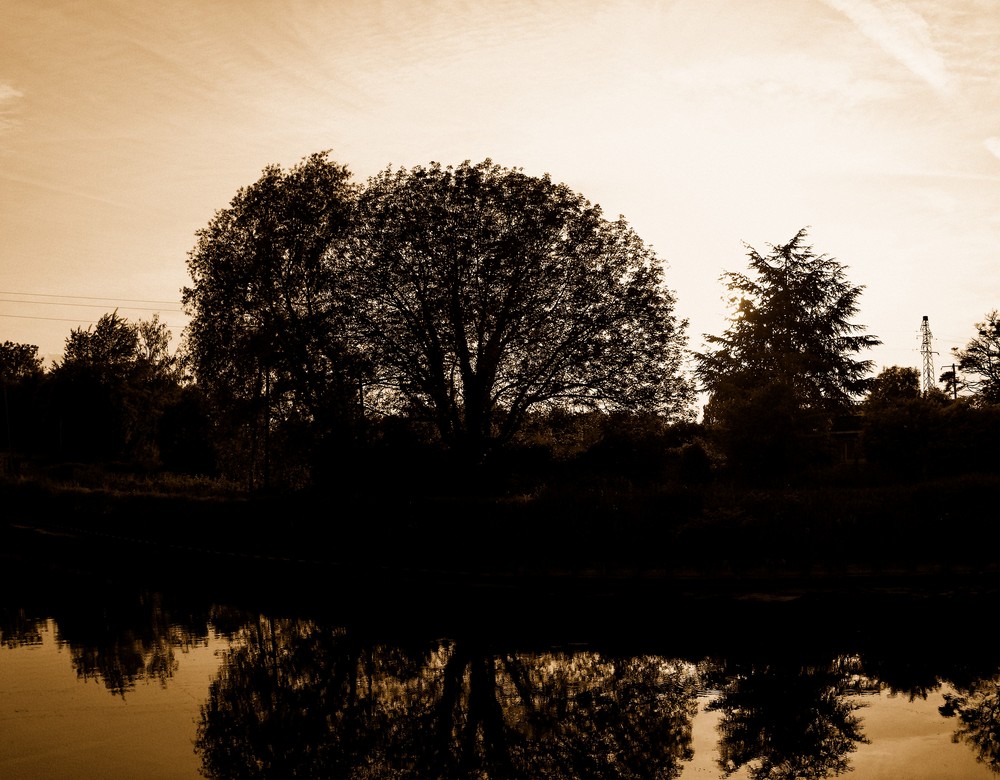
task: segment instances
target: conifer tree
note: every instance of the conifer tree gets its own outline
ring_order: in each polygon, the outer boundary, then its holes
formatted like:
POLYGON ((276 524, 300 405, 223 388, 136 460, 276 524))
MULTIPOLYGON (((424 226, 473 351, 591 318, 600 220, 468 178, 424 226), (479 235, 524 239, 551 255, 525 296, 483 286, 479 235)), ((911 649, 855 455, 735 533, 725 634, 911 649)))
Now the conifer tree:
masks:
POLYGON ((773 246, 766 256, 748 245, 748 272, 725 272, 722 279, 731 294, 730 302, 735 310, 723 335, 705 335, 707 350, 696 354, 696 376, 709 398, 704 421, 723 433, 731 457, 766 461, 769 455, 776 467, 796 455, 792 443, 804 436, 824 432, 835 415, 846 411, 870 389, 873 361, 856 358, 858 353, 881 343, 877 337, 863 333, 865 326, 854 323, 863 286, 851 285, 846 277, 846 267, 830 256, 815 253, 807 241, 807 231, 804 227, 786 244, 773 246))

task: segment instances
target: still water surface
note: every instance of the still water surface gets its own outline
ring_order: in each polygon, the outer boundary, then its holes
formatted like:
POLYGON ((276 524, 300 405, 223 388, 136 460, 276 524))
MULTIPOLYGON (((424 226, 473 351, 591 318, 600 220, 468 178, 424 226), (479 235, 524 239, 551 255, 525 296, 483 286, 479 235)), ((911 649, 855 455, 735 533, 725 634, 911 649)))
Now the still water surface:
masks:
POLYGON ((279 587, 266 570, 253 578, 269 596, 236 602, 194 588, 200 574, 186 570, 180 594, 161 581, 154 590, 134 577, 75 580, 64 572, 35 568, 0 596, 0 778, 250 778, 254 777, 379 778, 822 778, 850 772, 854 777, 962 780, 993 778, 1000 767, 1000 652, 977 633, 992 614, 993 601, 799 594, 785 599, 638 598, 609 590, 571 607, 565 592, 520 594, 542 609, 530 610, 510 594, 468 593, 446 614, 418 606, 427 600, 447 601, 448 583, 408 598, 395 590, 310 581, 308 592, 279 587), (475 621, 456 619, 476 611, 475 621))

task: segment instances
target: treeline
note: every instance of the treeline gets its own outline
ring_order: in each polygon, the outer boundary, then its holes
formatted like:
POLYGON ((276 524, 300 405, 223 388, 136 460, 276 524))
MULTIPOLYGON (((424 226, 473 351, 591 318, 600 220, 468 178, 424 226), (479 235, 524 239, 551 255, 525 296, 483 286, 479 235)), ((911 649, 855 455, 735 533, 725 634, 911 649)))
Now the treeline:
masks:
POLYGON ((351 439, 321 450, 304 430, 272 420, 268 430, 256 429, 240 418, 240 409, 226 408, 185 371, 182 356, 168 349, 169 330, 157 320, 133 322, 115 313, 105 314, 92 328, 72 330, 63 354, 53 365, 45 366, 36 346, 5 342, 0 345, 0 377, 3 389, 3 425, 0 447, 8 471, 19 462, 44 465, 52 475, 71 475, 79 466, 92 465, 108 471, 148 475, 161 472, 229 480, 249 490, 302 488, 315 484, 317 473, 339 488, 379 485, 430 492, 459 491, 489 484, 488 474, 507 479, 551 476, 578 468, 613 479, 647 481, 660 478, 668 459, 694 480, 708 474, 707 456, 701 451, 681 454, 697 440, 700 425, 653 415, 555 410, 530 414, 515 437, 481 463, 470 463, 463 453, 447 448, 426 420, 414 415, 375 415, 354 424, 351 439))
POLYGON ((724 479, 759 485, 783 485, 830 474, 892 478, 997 470, 999 322, 992 312, 956 358, 967 384, 950 374, 942 378, 949 393, 921 388, 916 370, 894 367, 877 376, 860 354, 880 342, 854 321, 863 287, 848 282, 845 265, 809 247, 805 230, 764 254, 748 246, 748 270, 724 274, 734 308, 723 334, 706 335, 702 352, 688 352, 687 322, 676 317, 676 297, 664 281, 666 264, 622 219, 607 221, 599 208, 562 185, 490 162, 384 171, 359 186, 346 168, 317 153, 288 171, 271 166, 201 230, 187 261, 191 280, 182 297, 191 321, 176 352, 159 318, 133 323, 111 312, 91 328, 72 330, 60 361, 45 370, 34 346, 5 342, 0 349, 6 453, 47 461, 113 464, 120 468, 222 477, 254 490, 324 487, 439 491, 531 490, 546 482, 611 483, 620 491, 662 482, 689 485, 724 479), (695 422, 694 391, 709 395, 702 422, 695 422), (693 375, 682 366, 693 356, 693 375))
POLYGON ((94 327, 73 329, 68 338, 62 356, 51 366, 45 367, 36 346, 5 342, 0 345, 0 378, 3 384, 3 443, 6 454, 53 464, 64 463, 102 464, 139 471, 169 470, 177 473, 219 475, 209 415, 199 388, 183 378, 179 357, 170 348, 170 330, 155 316, 150 320, 133 323, 113 312, 103 315, 94 327))

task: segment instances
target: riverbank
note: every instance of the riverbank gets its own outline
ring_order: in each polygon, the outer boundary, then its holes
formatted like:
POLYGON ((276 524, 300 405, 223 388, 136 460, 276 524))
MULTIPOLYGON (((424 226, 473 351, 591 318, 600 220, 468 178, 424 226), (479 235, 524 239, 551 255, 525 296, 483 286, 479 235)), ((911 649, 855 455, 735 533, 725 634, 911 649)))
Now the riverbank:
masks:
POLYGON ((248 497, 230 488, 190 490, 98 488, 49 480, 7 479, 0 482, 0 499, 4 507, 3 546, 7 557, 41 549, 104 554, 124 560, 130 551, 153 564, 217 567, 266 566, 280 576, 345 577, 359 581, 507 587, 606 588, 665 586, 691 591, 723 589, 738 593, 792 592, 808 588, 887 588, 906 583, 940 590, 957 587, 990 587, 1000 575, 996 552, 1000 534, 990 508, 1000 494, 1000 476, 980 475, 937 481, 865 486, 825 485, 763 490, 728 485, 670 486, 615 492, 603 487, 552 490, 516 495, 393 495, 391 488, 372 496, 330 496, 318 492, 248 497))

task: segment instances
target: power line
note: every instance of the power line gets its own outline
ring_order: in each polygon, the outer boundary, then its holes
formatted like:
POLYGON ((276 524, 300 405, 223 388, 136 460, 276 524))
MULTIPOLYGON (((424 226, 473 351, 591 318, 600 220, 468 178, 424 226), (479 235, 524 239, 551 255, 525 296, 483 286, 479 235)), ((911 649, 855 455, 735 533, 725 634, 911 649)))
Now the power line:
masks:
MULTIPOLYGON (((84 296, 78 295, 48 294, 8 291, 0 290, 0 295, 12 295, 36 297, 61 298, 66 298, 80 300, 109 301, 114 301, 126 303, 156 303, 172 305, 179 305, 177 300, 167 301, 148 299, 128 299, 109 297, 84 296)), ((37 303, 59 303, 57 302, 37 301, 37 303)), ((33 303, 36 301, 25 301, 28 303, 33 303)))
MULTIPOLYGON (((15 298, 0 298, 0 303, 88 308, 120 308, 130 311, 142 311, 184 313, 178 300, 169 301, 152 299, 135 299, 62 294, 35 293, 19 291, 0 290, 0 296, 16 296, 38 300, 23 300, 15 298), (134 306, 128 304, 163 304, 163 306, 134 306), (75 303, 71 301, 93 301, 102 303, 75 303), (67 300, 41 300, 58 298, 67 300)), ((91 325, 96 324, 92 316, 79 318, 53 317, 34 315, 0 313, 0 317, 29 320, 74 323, 86 322, 91 325)), ((184 325, 162 324, 172 330, 183 330, 184 325)))
MULTIPOLYGON (((0 313, 0 317, 58 322, 77 323, 84 321, 89 322, 89 324, 96 324, 96 321, 83 318, 71 319, 73 318, 59 318, 24 315, 17 315, 0 313)), ((162 323, 165 327, 172 329, 182 329, 186 326, 180 325, 174 325, 162 323)))
MULTIPOLYGON (((35 305, 65 306, 91 308, 107 308, 108 304, 95 304, 77 303, 54 301, 29 301, 6 298, 0 298, 0 302, 35 305)), ((174 308, 166 309, 162 307, 148 307, 127 306, 119 308, 124 308, 131 311, 162 311, 181 312, 182 308, 174 308)))

